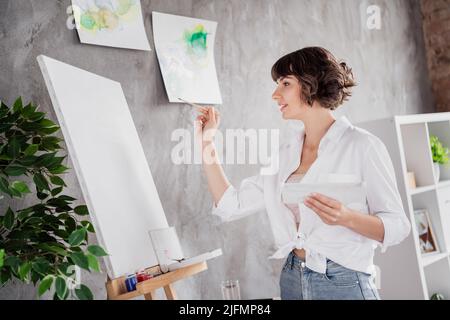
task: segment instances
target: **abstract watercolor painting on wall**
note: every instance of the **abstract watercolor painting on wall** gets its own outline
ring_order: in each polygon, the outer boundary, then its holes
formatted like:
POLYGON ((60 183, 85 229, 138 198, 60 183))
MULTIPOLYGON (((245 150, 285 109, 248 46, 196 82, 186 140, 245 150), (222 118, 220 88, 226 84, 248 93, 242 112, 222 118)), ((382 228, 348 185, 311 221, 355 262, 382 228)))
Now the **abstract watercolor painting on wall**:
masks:
POLYGON ((140 0, 72 0, 73 15, 80 40, 83 43, 115 47, 134 49, 150 51, 150 47, 143 23, 140 0))
POLYGON ((222 100, 215 67, 214 58, 214 42, 216 31, 217 23, 212 21, 198 19, 161 13, 157 12, 152 12, 152 20, 155 48, 169 101, 179 103, 178 98, 197 103, 210 104, 221 104, 222 100))

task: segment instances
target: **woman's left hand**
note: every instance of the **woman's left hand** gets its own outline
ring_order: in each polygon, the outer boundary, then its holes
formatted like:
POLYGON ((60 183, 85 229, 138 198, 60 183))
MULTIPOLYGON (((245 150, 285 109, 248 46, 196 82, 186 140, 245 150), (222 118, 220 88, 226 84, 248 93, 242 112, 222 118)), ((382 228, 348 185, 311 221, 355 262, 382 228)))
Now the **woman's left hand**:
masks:
POLYGON ((305 199, 304 204, 315 212, 320 217, 323 222, 329 225, 338 225, 345 226, 347 225, 353 211, 345 206, 339 201, 318 193, 312 193, 305 199))

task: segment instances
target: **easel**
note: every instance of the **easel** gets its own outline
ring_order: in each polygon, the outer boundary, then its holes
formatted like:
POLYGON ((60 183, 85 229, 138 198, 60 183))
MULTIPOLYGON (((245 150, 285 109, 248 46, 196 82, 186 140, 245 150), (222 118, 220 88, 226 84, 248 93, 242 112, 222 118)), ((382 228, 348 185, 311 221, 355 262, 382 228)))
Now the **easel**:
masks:
MULTIPOLYGON (((107 297, 108 300, 128 300, 143 295, 147 301, 156 299, 156 290, 163 287, 168 300, 174 300, 178 298, 172 285, 174 282, 201 272, 208 269, 206 261, 188 266, 172 271, 158 275, 153 278, 137 283, 136 290, 129 292, 128 293, 125 285, 125 276, 111 280, 109 277, 106 283, 107 297)), ((144 270, 150 274, 159 274, 161 271, 159 266, 155 266, 144 270)))

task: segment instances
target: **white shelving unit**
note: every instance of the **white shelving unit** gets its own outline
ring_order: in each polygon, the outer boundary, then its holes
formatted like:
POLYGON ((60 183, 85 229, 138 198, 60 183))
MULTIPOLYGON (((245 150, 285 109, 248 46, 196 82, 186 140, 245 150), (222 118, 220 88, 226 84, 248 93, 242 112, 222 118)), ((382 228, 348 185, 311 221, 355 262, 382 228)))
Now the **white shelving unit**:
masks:
POLYGON ((401 244, 391 247, 384 253, 376 252, 375 263, 379 268, 379 272, 377 281, 382 299, 428 299, 435 293, 442 293, 446 299, 450 299, 450 167, 440 166, 440 178, 438 182, 435 178, 429 136, 434 135, 438 136, 443 145, 450 147, 450 112, 440 113, 421 114, 398 116, 356 124, 356 126, 363 128, 377 136, 384 142, 390 154, 396 173, 397 182, 405 210, 412 226, 412 232, 401 244), (439 252, 422 254, 419 243, 419 239, 414 217, 414 210, 426 209, 429 214, 439 252), (411 189, 408 185, 407 172, 414 172, 417 188, 411 189))

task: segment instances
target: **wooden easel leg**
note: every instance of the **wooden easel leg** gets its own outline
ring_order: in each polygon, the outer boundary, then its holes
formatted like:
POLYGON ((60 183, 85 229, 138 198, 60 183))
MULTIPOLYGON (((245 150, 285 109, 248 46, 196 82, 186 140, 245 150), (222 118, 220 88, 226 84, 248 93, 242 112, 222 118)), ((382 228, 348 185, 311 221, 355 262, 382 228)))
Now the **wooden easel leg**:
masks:
POLYGON ((144 294, 145 301, 146 300, 156 300, 156 291, 152 291, 146 294, 144 294))
POLYGON ((170 300, 176 300, 177 298, 175 291, 175 290, 172 285, 173 284, 169 284, 165 286, 164 285, 164 289, 167 299, 170 300))

